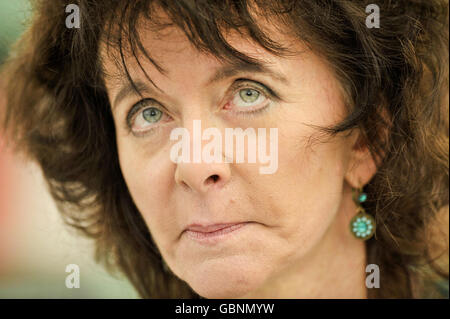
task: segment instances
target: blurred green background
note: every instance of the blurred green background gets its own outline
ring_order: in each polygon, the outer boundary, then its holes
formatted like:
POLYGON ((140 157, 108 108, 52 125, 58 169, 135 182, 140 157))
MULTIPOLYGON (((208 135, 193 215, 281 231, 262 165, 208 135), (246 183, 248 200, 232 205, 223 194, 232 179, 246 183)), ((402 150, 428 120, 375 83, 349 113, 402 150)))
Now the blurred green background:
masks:
POLYGON ((0 62, 4 60, 7 54, 8 48, 13 41, 19 36, 23 28, 23 22, 29 14, 30 7, 27 0, 0 0, 0 62))
MULTIPOLYGON (((54 204, 46 190, 40 170, 35 164, 26 162, 6 149, 0 135, 0 298, 139 298, 132 287, 123 277, 109 275, 93 261, 93 247, 92 242, 75 234, 63 224, 54 204), (66 277, 71 274, 64 272, 68 264, 77 264, 80 270, 80 288, 67 288, 65 284, 66 277)), ((25 21, 30 12, 30 6, 26 0, 0 0, 0 64, 6 57, 10 46, 20 35, 25 25, 25 21)), ((0 90, 0 112, 1 110, 2 93, 0 90)))

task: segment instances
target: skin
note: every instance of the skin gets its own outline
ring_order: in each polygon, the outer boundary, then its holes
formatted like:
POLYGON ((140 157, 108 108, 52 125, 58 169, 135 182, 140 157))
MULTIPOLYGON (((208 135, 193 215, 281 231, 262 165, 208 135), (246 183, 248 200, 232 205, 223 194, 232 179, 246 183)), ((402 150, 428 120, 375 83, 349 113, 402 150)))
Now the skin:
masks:
MULTIPOLYGON (((169 268, 204 298, 366 298, 365 247, 363 242, 354 238, 349 231, 349 221, 357 212, 351 197, 351 188, 366 184, 375 173, 375 165, 368 151, 360 142, 358 130, 331 138, 319 135, 317 130, 307 125, 329 126, 336 123, 346 115, 341 87, 325 60, 291 39, 286 38, 275 29, 271 34, 274 39, 295 49, 299 54, 286 58, 276 57, 236 33, 230 32, 226 40, 237 50, 263 61, 287 78, 286 84, 264 74, 243 72, 215 83, 208 82, 209 77, 225 63, 194 48, 179 30, 171 29, 163 35, 147 30, 141 34, 143 43, 153 57, 168 73, 164 75, 142 57, 140 61, 147 74, 164 93, 156 90, 144 92, 144 98, 153 98, 166 108, 167 112, 158 123, 149 124, 156 130, 139 137, 128 129, 126 123, 127 111, 142 98, 132 93, 113 107, 121 169, 130 192, 169 268), (192 135, 193 120, 201 120, 202 128, 218 127, 224 136, 224 128, 278 128, 278 171, 266 176, 259 173, 259 165, 250 163, 174 163, 169 159, 170 147, 176 142, 169 139, 171 130, 177 127, 186 127, 192 135), (270 109, 252 116, 233 112, 228 102, 239 96, 239 89, 229 89, 237 78, 244 78, 265 84, 282 97, 281 101, 272 100, 270 109), (182 232, 190 223, 252 222, 213 245, 202 245, 182 232)), ((115 100, 123 77, 110 55, 103 49, 104 65, 108 73, 106 85, 111 103, 115 100)), ((133 78, 153 87, 131 57, 127 62, 133 78)), ((254 87, 254 82, 248 81, 247 86, 254 87)))

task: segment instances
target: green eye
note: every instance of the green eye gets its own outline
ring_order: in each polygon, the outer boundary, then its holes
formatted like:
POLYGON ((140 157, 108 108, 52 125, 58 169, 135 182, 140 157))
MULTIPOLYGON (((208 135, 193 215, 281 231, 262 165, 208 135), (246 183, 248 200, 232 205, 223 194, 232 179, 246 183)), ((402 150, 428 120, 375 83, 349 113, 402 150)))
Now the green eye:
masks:
POLYGON ((249 89, 249 88, 247 89, 243 89, 239 91, 239 94, 243 101, 247 103, 251 103, 255 102, 258 98, 260 94, 259 92, 253 89, 249 89))
POLYGON ((151 123, 155 123, 159 121, 161 118, 163 113, 158 109, 153 107, 149 108, 148 108, 143 111, 143 118, 147 121, 151 123))

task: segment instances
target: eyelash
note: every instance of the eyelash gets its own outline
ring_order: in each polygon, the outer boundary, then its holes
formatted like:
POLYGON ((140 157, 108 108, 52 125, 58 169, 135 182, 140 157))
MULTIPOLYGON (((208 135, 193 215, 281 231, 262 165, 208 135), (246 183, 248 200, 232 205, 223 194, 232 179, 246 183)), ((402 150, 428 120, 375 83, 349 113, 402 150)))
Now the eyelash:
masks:
MULTIPOLYGON (((268 99, 274 101, 280 101, 281 99, 278 94, 271 89, 265 85, 257 81, 243 78, 240 78, 235 80, 231 89, 232 93, 235 94, 240 90, 245 89, 251 89, 257 91, 268 99), (251 85, 245 84, 249 82, 257 84, 258 85, 251 85)), ((152 103, 157 104, 160 111, 167 114, 167 110, 152 98, 146 98, 141 100, 132 106, 129 111, 126 118, 126 127, 129 132, 139 136, 150 134, 156 131, 160 126, 156 125, 147 129, 142 133, 134 133, 132 127, 132 122, 135 115, 142 110, 147 106, 156 107, 156 105, 149 105, 149 102, 154 102, 152 103)), ((260 108, 250 111, 234 111, 230 110, 229 112, 236 114, 245 118, 252 118, 261 114, 270 109, 271 104, 270 100, 266 105, 260 108)))

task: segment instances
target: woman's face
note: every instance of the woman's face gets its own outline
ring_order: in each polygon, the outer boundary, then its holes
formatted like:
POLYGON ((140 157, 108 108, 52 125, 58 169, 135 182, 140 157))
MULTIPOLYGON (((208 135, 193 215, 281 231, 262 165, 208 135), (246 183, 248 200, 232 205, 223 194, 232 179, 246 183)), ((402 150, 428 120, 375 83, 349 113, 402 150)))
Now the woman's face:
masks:
MULTIPOLYGON (((338 123, 345 115, 341 89, 330 68, 317 56, 298 43, 290 42, 290 49, 295 47, 299 54, 288 58, 276 57, 236 33, 229 33, 227 39, 234 48, 260 61, 266 69, 234 68, 224 62, 196 50, 178 30, 172 29, 163 35, 148 31, 141 34, 144 45, 153 58, 168 72, 165 76, 144 58, 140 58, 141 65, 160 91, 149 82, 135 60, 129 58, 127 62, 131 76, 137 82, 146 100, 136 105, 142 98, 126 88, 128 81, 119 71, 112 60, 105 59, 105 68, 111 76, 105 80, 113 110, 121 169, 133 200, 141 213, 164 259, 171 270, 202 296, 210 298, 251 296, 273 285, 307 261, 334 228, 345 233, 349 229, 339 221, 348 184, 345 177, 349 169, 351 148, 355 141, 354 135, 321 138, 318 131, 309 125, 328 126, 338 123), (190 144, 192 150, 194 135, 193 120, 201 120, 201 130, 212 127, 218 128, 224 138, 226 128, 266 128, 267 147, 271 128, 278 128, 277 170, 269 174, 261 174, 260 167, 268 166, 246 161, 240 163, 223 161, 217 163, 173 162, 170 151, 179 140, 170 140, 171 132, 176 128, 186 128, 191 137, 190 144), (231 223, 240 226, 218 229, 231 223), (273 91, 279 98, 272 96, 273 91)), ((281 42, 287 40, 275 30, 270 36, 281 42)), ((245 155, 249 146, 247 142, 242 148, 245 155)))

